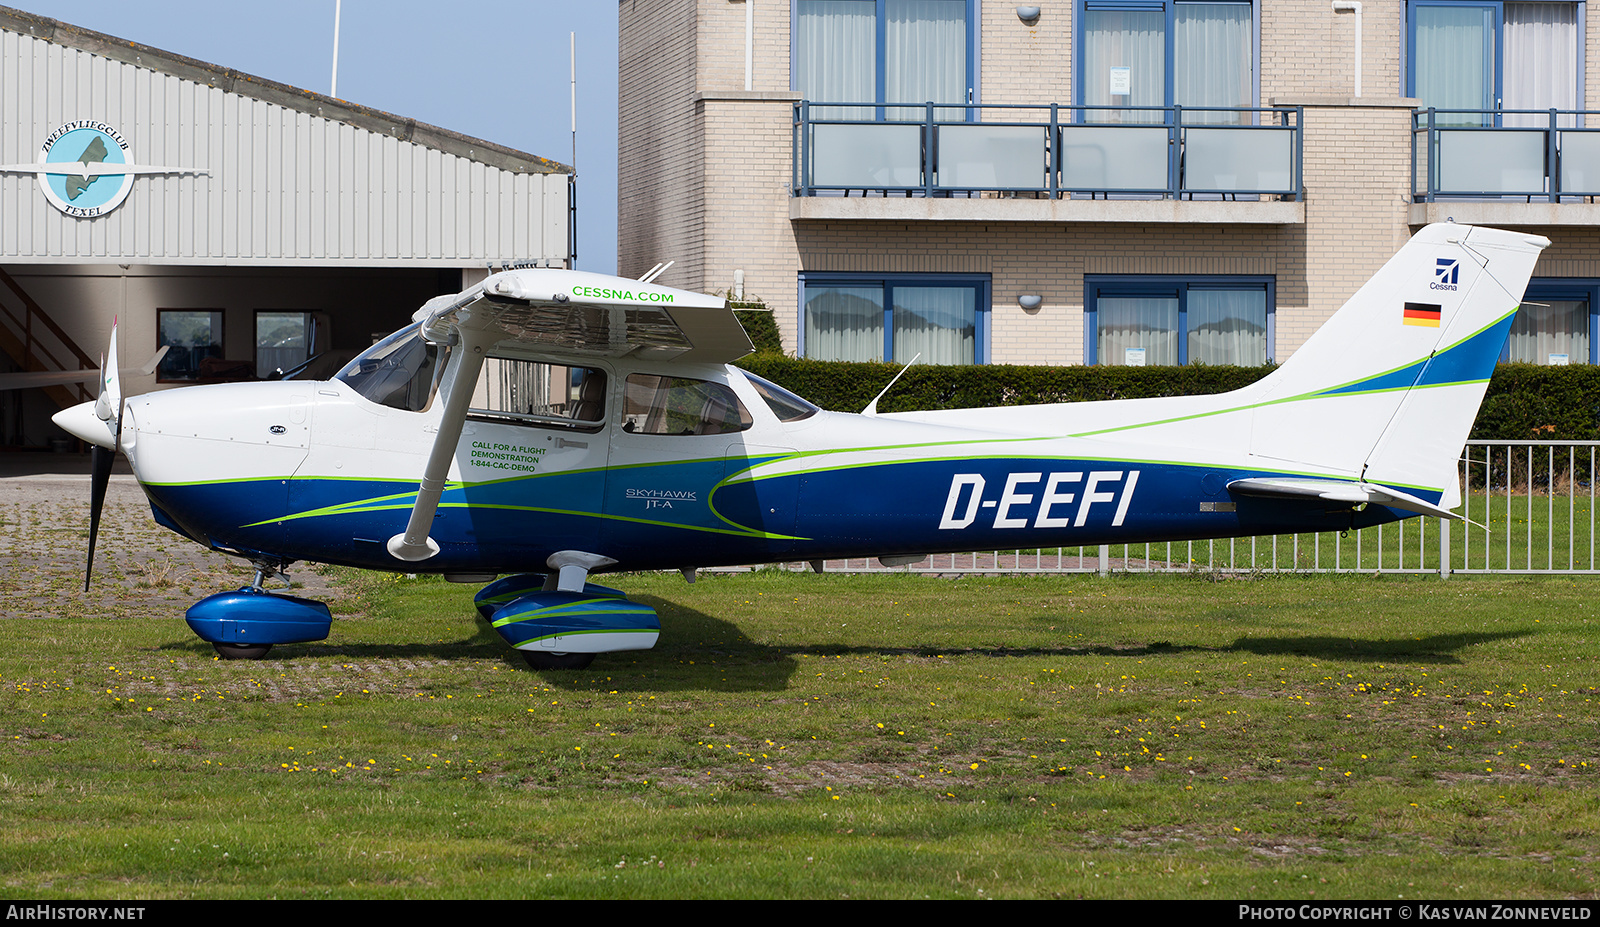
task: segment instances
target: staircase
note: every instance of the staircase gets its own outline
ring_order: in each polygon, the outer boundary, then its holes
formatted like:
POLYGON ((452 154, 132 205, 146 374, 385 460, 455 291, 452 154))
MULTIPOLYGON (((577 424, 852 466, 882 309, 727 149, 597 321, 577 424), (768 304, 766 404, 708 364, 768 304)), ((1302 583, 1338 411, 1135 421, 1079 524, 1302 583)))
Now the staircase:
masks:
MULTIPOLYGON (((0 349, 24 372, 47 372, 98 369, 99 364, 79 347, 9 274, 0 268, 0 349)), ((92 380, 88 383, 64 385, 56 384, 39 387, 62 409, 96 397, 92 380)))

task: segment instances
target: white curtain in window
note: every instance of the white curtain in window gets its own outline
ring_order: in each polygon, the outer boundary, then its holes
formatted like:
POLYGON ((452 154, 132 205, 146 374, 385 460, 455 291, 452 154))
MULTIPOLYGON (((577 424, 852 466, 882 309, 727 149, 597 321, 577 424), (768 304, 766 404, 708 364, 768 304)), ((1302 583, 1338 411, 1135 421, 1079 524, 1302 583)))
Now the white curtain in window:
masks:
POLYGON ((1515 316, 1509 339, 1509 359, 1514 362, 1549 364, 1551 354, 1567 355, 1569 364, 1586 364, 1590 362, 1589 328, 1590 308, 1587 300, 1541 300, 1544 305, 1524 303, 1515 316))
POLYGON ((1128 349, 1144 349, 1144 365, 1178 365, 1178 336, 1179 310, 1178 299, 1174 297, 1101 297, 1096 301, 1098 332, 1097 352, 1099 364, 1118 366, 1128 364, 1128 349))
POLYGON ((884 294, 881 286, 806 286, 805 351, 807 357, 822 360, 849 361, 883 361, 884 335, 884 294))
MULTIPOLYGON (((1578 52, 1576 4, 1568 2, 1507 2, 1504 7, 1504 38, 1503 109, 1573 110, 1577 108, 1577 84, 1578 52)), ((1504 125, 1547 126, 1549 117, 1532 115, 1506 115, 1504 125)), ((1560 125, 1573 126, 1573 116, 1560 117, 1560 125)))
POLYGON ((1266 295, 1264 289, 1230 290, 1192 289, 1188 291, 1187 312, 1188 338, 1188 362, 1212 365, 1227 364, 1243 366, 1260 366, 1266 362, 1266 295))
MULTIPOLYGON (((832 102, 876 102, 876 13, 874 0, 799 0, 796 74, 798 89, 805 100, 832 102)), ((871 107, 824 107, 811 110, 812 117, 818 119, 874 119, 875 109, 871 107)))
MULTIPOLYGON (((1080 98, 1084 105, 1165 106, 1165 14, 1159 11, 1091 10, 1084 13, 1083 86, 1080 98)), ((1161 112, 1090 112, 1086 119, 1091 122, 1158 123, 1165 121, 1161 112)))
MULTIPOLYGON (((1178 3, 1175 8, 1174 39, 1174 103, 1182 106, 1227 107, 1249 107, 1252 103, 1251 5, 1240 3, 1178 3)), ((1241 123, 1250 121, 1248 114, 1197 113, 1184 116, 1184 123, 1241 123)))
POLYGON ((972 287, 917 287, 895 286, 893 314, 893 354, 895 362, 908 363, 920 352, 920 363, 945 364, 973 364, 975 360, 976 289, 972 287))
MULTIPOLYGON (((886 5, 885 102, 914 103, 965 103, 968 84, 966 71, 967 47, 966 0, 888 0, 886 5)), ((888 110, 888 119, 922 120, 926 110, 902 108, 888 110)), ((936 118, 943 121, 961 121, 964 111, 960 109, 936 109, 936 118)))
MULTIPOLYGON (((1474 6, 1420 6, 1415 9, 1415 95, 1422 100, 1422 106, 1442 109, 1493 110, 1494 42, 1494 13, 1492 9, 1474 6)), ((1440 124, 1486 124, 1483 117, 1472 115, 1438 116, 1440 124)))

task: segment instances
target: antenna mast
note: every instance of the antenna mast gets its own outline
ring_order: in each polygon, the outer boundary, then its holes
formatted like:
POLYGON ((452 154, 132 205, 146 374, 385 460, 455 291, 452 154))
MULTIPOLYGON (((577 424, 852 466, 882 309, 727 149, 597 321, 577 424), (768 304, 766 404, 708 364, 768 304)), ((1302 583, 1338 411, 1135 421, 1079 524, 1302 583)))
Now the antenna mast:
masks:
POLYGON ((330 96, 337 99, 337 82, 340 23, 342 0, 335 0, 335 14, 331 85, 330 96))
POLYGON ((576 173, 576 80, 575 57, 575 32, 570 32, 569 37, 570 100, 572 148, 572 164, 576 173))

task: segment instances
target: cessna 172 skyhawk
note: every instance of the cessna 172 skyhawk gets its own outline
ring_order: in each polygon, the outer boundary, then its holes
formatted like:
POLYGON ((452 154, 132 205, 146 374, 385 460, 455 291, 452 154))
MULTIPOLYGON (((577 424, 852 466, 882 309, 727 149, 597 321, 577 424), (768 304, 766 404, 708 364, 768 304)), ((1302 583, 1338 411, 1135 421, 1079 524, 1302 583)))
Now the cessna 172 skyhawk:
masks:
POLYGON ((905 563, 932 552, 1211 538, 1358 528, 1422 514, 1449 517, 1460 499, 1455 465, 1545 238, 1442 223, 1422 230, 1273 374, 1244 389, 1218 395, 891 414, 833 414, 732 365, 751 345, 724 300, 628 279, 549 269, 506 270, 459 294, 431 299, 408 326, 360 355, 328 382, 290 380, 193 387, 122 399, 113 342, 99 399, 59 413, 61 426, 97 446, 100 496, 119 441, 161 524, 205 546, 251 559, 259 571, 253 586, 209 597, 188 610, 188 624, 225 656, 261 657, 271 645, 325 639, 332 621, 324 604, 264 591, 263 580, 299 559, 488 582, 475 601, 486 618, 535 667, 583 667, 598 653, 651 648, 661 630, 654 611, 588 579, 591 573, 709 566, 869 556, 905 563))

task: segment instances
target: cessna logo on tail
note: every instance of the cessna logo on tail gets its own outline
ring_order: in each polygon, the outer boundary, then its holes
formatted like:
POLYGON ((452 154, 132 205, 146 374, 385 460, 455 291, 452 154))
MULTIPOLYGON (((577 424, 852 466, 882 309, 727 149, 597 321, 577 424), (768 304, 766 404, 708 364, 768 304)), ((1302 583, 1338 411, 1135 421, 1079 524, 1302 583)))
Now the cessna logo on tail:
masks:
POLYGON ((982 510, 994 509, 993 528, 1047 528, 1080 527, 1086 524, 1095 505, 1117 504, 1110 525, 1122 526, 1141 472, 1137 470, 1123 471, 1089 471, 1086 481, 1084 472, 1033 472, 1009 473, 999 499, 984 499, 986 480, 981 474, 955 474, 952 479, 939 529, 963 529, 973 524, 982 510), (1121 483, 1120 490, 1101 488, 1121 483), (1041 483, 1043 491, 1036 493, 1032 488, 1041 483))
POLYGON ((1453 258, 1436 258, 1435 279, 1430 285, 1431 289, 1449 290, 1453 291, 1457 289, 1460 268, 1458 260, 1453 258))

